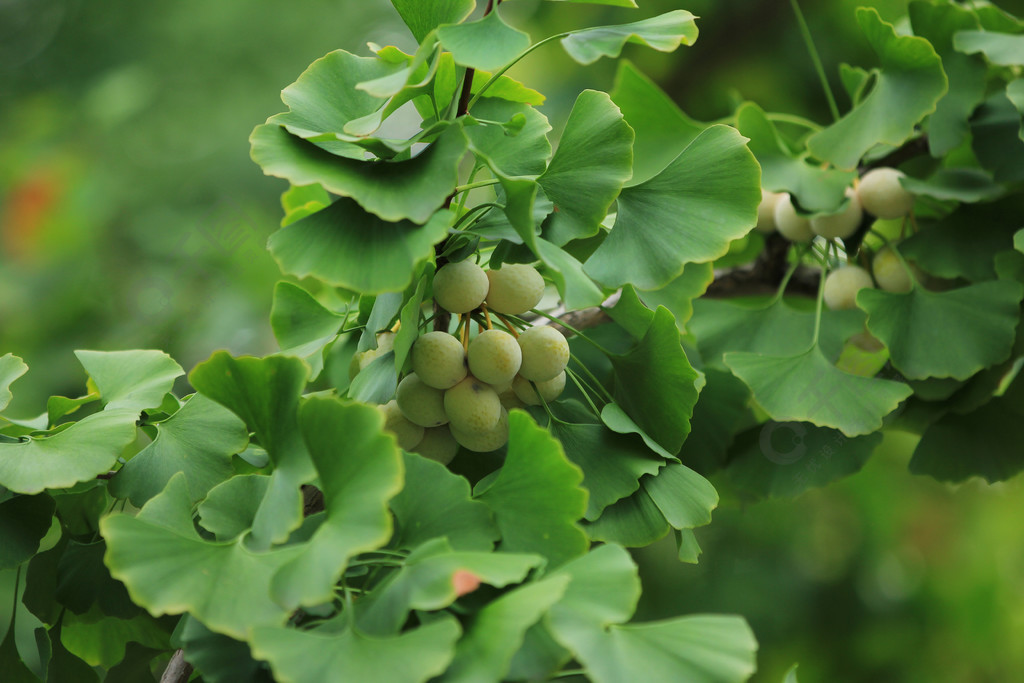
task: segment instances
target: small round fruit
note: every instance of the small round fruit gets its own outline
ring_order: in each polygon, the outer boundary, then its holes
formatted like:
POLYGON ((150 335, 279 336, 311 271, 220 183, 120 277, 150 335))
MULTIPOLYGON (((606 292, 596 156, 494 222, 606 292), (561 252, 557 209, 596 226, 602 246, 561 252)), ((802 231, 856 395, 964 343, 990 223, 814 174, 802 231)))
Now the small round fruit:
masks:
MULTIPOLYGON (((886 247, 877 252, 872 262, 872 272, 880 288, 888 292, 901 293, 909 292, 912 288, 913 283, 909 274, 900 262, 899 258, 890 248, 886 247)), ((913 266, 908 263, 917 280, 920 272, 913 266)))
POLYGON ((396 401, 404 416, 410 421, 423 427, 436 427, 448 423, 448 418, 444 408, 444 391, 425 384, 415 373, 411 373, 399 383, 396 393, 396 401))
POLYGON ((392 400, 378 407, 385 419, 384 429, 394 434, 401 449, 411 451, 422 439, 424 435, 424 428, 409 421, 402 413, 397 404, 397 400, 392 400))
POLYGON ((496 450, 506 444, 509 437, 508 414, 505 409, 501 408, 499 418, 495 426, 484 432, 468 432, 452 427, 451 434, 458 443, 468 450, 476 452, 488 452, 496 450))
POLYGON ((768 234, 775 232, 776 228, 775 215, 774 217, 775 208, 782 194, 766 190, 762 188, 762 200, 758 207, 757 222, 754 228, 761 233, 768 234))
POLYGON ((914 196, 901 185, 900 181, 905 175, 896 169, 887 167, 881 167, 870 170, 861 177, 857 190, 858 197, 864 210, 879 218, 886 219, 900 218, 910 213, 914 203, 914 196))
POLYGON ((452 435, 448 426, 439 426, 425 429, 424 436, 413 452, 447 466, 458 452, 459 445, 452 435))
POLYGON ((824 301, 831 310, 844 310, 856 308, 856 294, 863 288, 875 288, 871 276, 866 270, 858 266, 846 266, 835 270, 828 274, 824 287, 824 301))
POLYGON ((563 392, 566 382, 566 373, 563 371, 551 379, 541 382, 536 382, 536 392, 529 381, 520 376, 513 382, 513 389, 517 397, 524 403, 528 405, 542 405, 542 399, 546 403, 553 401, 563 392))
POLYGON ((499 386, 511 382, 518 372, 522 361, 522 352, 516 338, 506 332, 494 328, 481 333, 470 342, 467 353, 468 364, 470 373, 485 383, 499 386))
POLYGON ((545 285, 542 277, 538 271, 531 266, 523 264, 505 264, 501 268, 485 271, 489 281, 489 289, 485 300, 488 308, 499 313, 518 315, 535 308, 543 297, 545 285))
POLYGON ((376 335, 377 349, 368 349, 354 354, 350 362, 349 369, 349 380, 353 379, 361 371, 375 359, 381 355, 393 350, 396 334, 391 332, 383 332, 376 335))
POLYGON ((525 408, 527 404, 522 401, 514 391, 514 382, 506 387, 502 387, 500 392, 496 389, 498 394, 499 400, 503 408, 510 410, 517 408, 525 408))
POLYGON ((498 423, 502 409, 497 393, 487 384, 470 375, 453 387, 447 390, 444 395, 444 405, 453 434, 457 431, 476 434, 488 432, 498 423))
POLYGON ((811 229, 809 219, 797 213, 792 203, 791 195, 784 192, 775 205, 774 215, 776 230, 791 242, 809 243, 815 236, 811 229))
POLYGON ((451 388, 466 377, 468 373, 465 361, 465 351, 460 341, 450 334, 439 331, 431 331, 417 338, 412 347, 412 370, 427 386, 443 390, 451 388))
POLYGON ((526 379, 537 382, 553 379, 567 367, 570 355, 568 343, 563 335, 550 326, 537 326, 525 330, 517 339, 522 352, 522 363, 518 373, 526 379))
POLYGON ((810 219, 810 225, 812 232, 828 239, 847 238, 856 232, 862 221, 863 212, 855 192, 848 191, 849 202, 845 209, 837 213, 817 216, 810 219))
POLYGON ((454 314, 466 313, 479 307, 488 293, 489 281, 485 271, 475 263, 469 260, 464 260, 459 262, 449 263, 441 267, 433 277, 433 297, 440 307, 454 314))

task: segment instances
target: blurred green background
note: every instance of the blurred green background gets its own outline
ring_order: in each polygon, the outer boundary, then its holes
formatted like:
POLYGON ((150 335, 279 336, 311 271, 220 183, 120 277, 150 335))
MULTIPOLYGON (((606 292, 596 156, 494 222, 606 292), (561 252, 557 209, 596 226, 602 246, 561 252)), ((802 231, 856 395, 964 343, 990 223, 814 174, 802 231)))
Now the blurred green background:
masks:
MULTIPOLYGON (((0 351, 22 355, 32 369, 17 385, 12 414, 36 415, 50 394, 80 395, 84 380, 73 349, 162 348, 188 369, 218 348, 261 355, 275 349, 267 320, 277 268, 264 249, 265 238, 278 226, 283 181, 265 178, 248 157, 248 133, 282 107, 277 94, 312 61, 336 47, 367 55, 366 41, 410 47, 411 41, 387 0, 270 2, 6 0, 0 3, 0 351)), ((1022 484, 944 486, 905 472, 912 441, 894 434, 859 475, 791 501, 768 501, 743 508, 726 493, 712 525, 698 533, 705 552, 698 566, 679 565, 669 541, 637 553, 647 585, 639 617, 649 619, 697 611, 737 612, 748 617, 761 644, 759 682, 779 682, 786 667, 799 660, 801 681, 1013 681, 1024 671, 1024 544, 1021 539, 1022 484)), ((788 3, 780 0, 640 0, 641 10, 527 0, 508 0, 504 17, 537 38, 572 27, 631 21, 682 6, 700 16, 697 45, 667 55, 629 46, 625 55, 662 84, 688 113, 704 121, 726 116, 740 100, 825 121, 827 108, 788 3)), ((615 65, 607 60, 580 69, 552 45, 515 68, 514 75, 550 96, 543 109, 558 130, 580 88, 610 89, 615 65)), ((874 65, 852 17, 855 6, 873 5, 890 21, 900 17, 907 2, 805 2, 807 19, 838 93, 837 64, 874 65)))

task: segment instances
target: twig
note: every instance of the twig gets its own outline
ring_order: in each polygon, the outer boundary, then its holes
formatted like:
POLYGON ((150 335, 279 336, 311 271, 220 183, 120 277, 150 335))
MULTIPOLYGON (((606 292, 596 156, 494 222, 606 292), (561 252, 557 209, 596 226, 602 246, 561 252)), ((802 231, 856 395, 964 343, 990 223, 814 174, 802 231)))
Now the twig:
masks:
POLYGON ((173 655, 164 672, 159 683, 186 683, 190 677, 193 671, 193 666, 184 660, 183 649, 178 649, 173 655))

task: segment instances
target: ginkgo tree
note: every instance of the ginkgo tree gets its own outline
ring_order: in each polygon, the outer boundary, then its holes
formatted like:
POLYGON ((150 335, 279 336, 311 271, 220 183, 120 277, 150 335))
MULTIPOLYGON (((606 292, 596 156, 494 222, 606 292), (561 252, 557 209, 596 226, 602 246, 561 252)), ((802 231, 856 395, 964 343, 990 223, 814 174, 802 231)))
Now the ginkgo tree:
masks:
POLYGON ((26 365, 12 353, 0 357, 0 605, 0 661, 9 680, 184 681, 501 681, 577 676, 609 681, 745 681, 755 670, 756 641, 742 617, 694 614, 646 624, 631 621, 642 589, 629 551, 673 533, 681 562, 696 562, 701 551, 693 530, 709 523, 719 495, 707 477, 745 497, 789 496, 859 470, 889 428, 920 434, 910 469, 944 480, 1005 479, 1024 469, 1021 310, 1024 252, 1021 218, 1024 137, 1023 22, 989 4, 915 0, 900 32, 869 8, 854 15, 878 62, 838 70, 852 106, 843 114, 821 71, 834 120, 824 125, 743 102, 727 120, 707 124, 686 116, 652 80, 623 59, 610 92, 581 91, 554 141, 541 94, 506 73, 537 50, 563 49, 580 65, 618 56, 628 42, 667 52, 696 41, 699 19, 682 9, 624 24, 567 31, 538 41, 506 21, 501 2, 391 0, 418 44, 412 53, 372 43, 363 56, 340 48, 316 61, 281 93, 286 109, 251 132, 251 156, 266 174, 287 180, 282 224, 267 246, 288 278, 275 287, 270 323, 281 351, 259 359, 218 352, 187 374, 192 394, 172 391, 185 370, 160 351, 76 352, 89 380, 79 397, 53 396, 36 419, 2 416, 26 365))

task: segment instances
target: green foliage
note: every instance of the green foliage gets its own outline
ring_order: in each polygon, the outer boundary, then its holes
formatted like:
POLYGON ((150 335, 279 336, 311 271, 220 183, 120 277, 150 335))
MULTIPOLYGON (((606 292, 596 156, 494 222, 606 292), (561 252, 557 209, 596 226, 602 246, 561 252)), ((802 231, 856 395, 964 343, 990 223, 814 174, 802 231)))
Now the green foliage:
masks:
MULTIPOLYGON (((637 569, 625 547, 646 546, 673 531, 678 559, 695 563, 702 550, 693 529, 709 524, 723 489, 732 498, 792 497, 860 470, 892 426, 919 436, 909 468, 945 481, 1008 479, 1020 471, 1022 242, 1018 216, 1024 167, 1009 151, 1023 145, 1020 27, 1006 15, 938 0, 913 2, 899 32, 874 9, 857 9, 856 22, 881 65, 873 71, 847 65, 839 73, 853 106, 827 126, 738 99, 731 115, 713 124, 696 121, 632 63, 620 64, 611 94, 585 89, 555 126, 538 108, 545 97, 506 73, 555 39, 581 65, 618 57, 629 44, 668 52, 697 40, 696 16, 680 9, 629 23, 565 31, 535 43, 492 3, 476 14, 473 0, 392 1, 418 44, 412 52, 371 44, 372 57, 337 50, 316 61, 281 93, 287 109, 253 130, 250 156, 269 175, 288 180, 282 225, 267 241, 270 254, 294 281, 277 283, 270 320, 280 352, 261 358, 217 352, 187 375, 196 393, 180 399, 173 391, 183 368, 159 351, 76 352, 89 380, 82 397, 52 396, 37 418, 0 420, 0 665, 12 680, 129 680, 178 648, 204 680, 387 681, 546 679, 580 673, 595 681, 745 681, 755 673, 756 640, 739 616, 695 615, 631 624, 642 591, 637 569), (523 410, 523 392, 478 381, 430 388, 452 418, 450 396, 491 401, 488 427, 463 439, 454 425, 448 454, 422 449, 423 429, 392 403, 418 337, 431 330, 464 356, 474 330, 507 330, 508 347, 523 355, 546 332, 555 370, 566 369, 567 392, 523 410), (788 245, 758 208, 774 192, 789 192, 802 219, 856 204, 857 177, 870 167, 900 164, 900 188, 917 198, 911 214, 895 221, 864 220, 851 237, 788 245), (506 315, 484 295, 472 310, 437 306, 447 262, 486 278, 503 264, 535 264, 546 287, 532 310, 506 315), (911 285, 896 288, 876 264, 878 287, 859 291, 856 310, 825 311, 822 282, 830 270, 875 258, 887 248, 911 285)), ((10 353, 0 357, 0 411, 6 411, 27 364, 10 353)), ((631 0, 580 1, 635 8, 631 0)))

